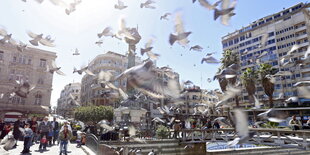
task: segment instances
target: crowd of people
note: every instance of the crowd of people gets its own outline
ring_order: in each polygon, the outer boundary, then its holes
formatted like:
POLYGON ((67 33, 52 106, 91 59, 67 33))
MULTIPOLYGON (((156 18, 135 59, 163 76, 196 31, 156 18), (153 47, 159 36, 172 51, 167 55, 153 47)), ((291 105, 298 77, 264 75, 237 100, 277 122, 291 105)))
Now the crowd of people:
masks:
POLYGON ((44 117, 43 119, 38 121, 37 117, 32 117, 31 120, 22 121, 20 116, 17 121, 13 122, 14 123, 5 122, 0 118, 0 141, 6 137, 11 131, 16 141, 14 146, 12 146, 12 149, 18 145, 22 145, 19 141, 23 141, 23 148, 22 154, 30 153, 30 147, 36 143, 39 143, 39 147, 38 149, 40 152, 47 151, 47 147, 50 146, 57 145, 61 146, 59 151, 60 155, 64 154, 67 155, 67 146, 70 140, 72 139, 73 135, 76 137, 77 147, 79 147, 83 144, 85 144, 86 137, 84 132, 78 131, 78 132, 72 130, 72 123, 71 126, 67 120, 62 124, 59 123, 55 117, 50 122, 48 117, 44 117))

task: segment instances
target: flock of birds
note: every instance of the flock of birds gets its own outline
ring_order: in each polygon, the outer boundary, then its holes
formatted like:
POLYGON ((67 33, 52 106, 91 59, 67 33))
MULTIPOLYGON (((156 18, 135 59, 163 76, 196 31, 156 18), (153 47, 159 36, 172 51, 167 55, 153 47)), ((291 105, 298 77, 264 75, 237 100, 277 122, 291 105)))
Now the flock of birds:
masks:
MULTIPOLYGON (((154 61, 158 59, 160 55, 153 52, 153 46, 154 38, 152 38, 140 49, 141 55, 146 54, 149 58, 143 63, 135 66, 126 70, 117 76, 113 71, 100 71, 97 75, 90 71, 88 66, 84 66, 79 69, 74 68, 72 72, 81 75, 84 73, 97 79, 97 83, 103 88, 109 88, 113 91, 104 92, 111 95, 114 91, 125 100, 131 99, 124 91, 113 84, 116 80, 127 78, 128 82, 137 90, 148 96, 158 99, 167 98, 172 98, 176 104, 170 107, 159 107, 158 110, 167 116, 167 121, 155 117, 153 121, 170 124, 175 122, 174 114, 182 111, 176 106, 183 104, 185 92, 182 91, 186 85, 190 85, 192 81, 185 81, 180 87, 176 78, 171 74, 172 70, 168 68, 163 73, 170 78, 167 85, 163 85, 161 80, 156 77, 156 70, 154 66, 154 61)), ((209 10, 214 10, 214 21, 221 16, 221 23, 227 26, 231 17, 235 15, 234 11, 237 1, 224 0, 220 0, 211 5, 207 0, 198 0, 199 4, 209 10), (220 9, 218 6, 221 4, 220 9)), ((236 139, 228 143, 229 147, 246 141, 253 137, 255 133, 249 132, 247 114, 243 111, 239 109, 234 109, 234 120, 228 124, 235 127, 238 135, 236 139)), ((222 107, 229 106, 227 101, 235 96, 240 94, 242 90, 240 81, 235 86, 229 85, 224 93, 222 100, 212 107, 205 105, 197 105, 195 113, 204 116, 210 115, 212 108, 219 113, 222 107)), ((131 28, 127 27, 126 22, 124 18, 120 18, 118 31, 114 32, 111 27, 107 27, 97 34, 97 38, 108 37, 115 38, 121 40, 138 40, 140 35, 132 33, 131 28)), ((171 46, 177 43, 185 48, 189 43, 188 37, 193 33, 190 31, 186 31, 183 24, 182 18, 180 13, 175 13, 175 20, 174 33, 169 34, 169 43, 171 46)), ((297 51, 300 47, 298 45, 294 45, 287 55, 282 58, 280 64, 283 68, 291 66, 300 67, 308 63, 310 59, 310 47, 305 54, 303 59, 297 60, 292 59, 297 51)), ((6 93, 0 94, 0 100, 7 94, 10 99, 16 95, 25 98, 36 87, 27 81, 20 80, 16 82, 15 88, 6 93)), ((29 43, 34 46, 40 45, 51 47, 55 47, 54 40, 48 35, 38 34, 28 31, 27 33, 30 38, 29 43)), ((9 34, 4 28, 0 28, 0 36, 4 37, 0 41, 0 43, 8 43, 16 46, 18 51, 23 52, 28 48, 28 45, 20 41, 19 42, 12 38, 12 34, 9 34)), ((272 109, 258 115, 261 119, 276 122, 283 122, 287 116, 283 112, 272 109)), ((236 77, 240 68, 238 64, 233 64, 215 75, 214 79, 220 79, 224 78, 228 79, 236 77)), ((76 0, 72 3, 68 4, 61 0, 48 0, 53 4, 64 8, 67 15, 75 11, 77 5, 81 3, 81 0, 76 0)), ((300 81, 294 85, 305 98, 310 98, 310 91, 309 89, 310 81, 300 81)), ((60 75, 65 75, 53 60, 50 66, 48 63, 46 71, 52 74, 56 73, 60 75)), ((201 64, 206 63, 210 64, 221 63, 212 55, 216 53, 209 53, 201 60, 201 64)), ((274 75, 267 75, 272 83, 275 83, 275 78, 281 76, 293 75, 291 71, 280 71, 274 75)), ((155 1, 151 0, 147 0, 139 6, 142 8, 155 9, 155 1)), ((268 56, 268 52, 264 52, 249 61, 260 63, 263 57, 268 56)), ((119 0, 114 8, 120 10, 128 8, 123 1, 119 0)), ((189 48, 190 51, 195 51, 200 52, 204 50, 200 45, 194 45, 189 48)), ((135 137, 135 133, 136 129, 134 127, 130 129, 130 137, 136 141, 142 141, 135 137)), ((168 20, 172 13, 166 13, 160 17, 160 20, 168 20)), ((263 35, 260 47, 264 47, 267 40, 267 35, 263 35)), ((254 95, 256 109, 260 109, 260 104, 254 95)), ((74 49, 73 56, 80 56, 79 49, 74 49)), ((101 39, 94 43, 100 47, 103 43, 101 39)), ((225 118, 221 117, 215 120, 225 123, 225 118)), ((287 102, 295 100, 297 98, 289 98, 287 102)), ((36 0, 39 4, 45 0, 36 0)), ((211 77, 206 80, 211 83, 211 77)), ((192 1, 194 4, 197 0, 192 1)), ((73 96, 70 97, 75 100, 73 96)))

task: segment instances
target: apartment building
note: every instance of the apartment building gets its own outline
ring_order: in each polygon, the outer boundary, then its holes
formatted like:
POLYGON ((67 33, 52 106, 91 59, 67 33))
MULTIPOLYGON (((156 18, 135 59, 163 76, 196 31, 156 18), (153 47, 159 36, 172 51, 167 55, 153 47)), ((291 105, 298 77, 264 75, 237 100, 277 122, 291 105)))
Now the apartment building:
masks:
MULTIPOLYGON (((281 71, 292 71, 292 76, 278 77, 275 84, 275 91, 273 95, 275 100, 275 104, 280 105, 286 97, 298 96, 298 91, 293 86, 294 83, 304 80, 310 80, 310 63, 299 67, 284 67, 280 65, 281 59, 288 54, 293 45, 298 45, 299 47, 295 54, 290 59, 294 61, 298 60, 302 58, 309 45, 310 33, 310 18, 309 8, 310 4, 299 3, 298 4, 271 15, 258 19, 247 26, 226 35, 222 39, 223 50, 230 50, 239 54, 241 69, 241 73, 247 68, 252 68, 256 69, 258 65, 257 61, 255 61, 263 52, 267 51, 269 53, 260 59, 260 63, 267 63, 281 71), (279 94, 284 94, 284 98, 279 98, 279 94), (262 43, 265 37, 267 37, 266 42, 262 43)), ((267 102, 267 98, 263 91, 263 87, 257 81, 256 94, 257 98, 262 102, 267 102)), ((253 106, 253 103, 249 103, 249 97, 245 89, 244 89, 240 98, 241 102, 241 106, 249 107, 253 106)), ((307 99, 299 98, 300 104, 307 99)))
POLYGON ((50 103, 52 88, 53 74, 46 72, 47 65, 51 65, 51 62, 57 58, 56 53, 31 47, 27 47, 23 52, 18 51, 16 47, 11 44, 5 43, 0 45, 0 94, 6 94, 0 100, 0 116, 5 117, 8 121, 13 120, 17 116, 21 116, 26 118, 29 114, 39 114, 48 115, 50 108, 50 103), (22 98, 18 96, 14 96, 13 98, 9 98, 8 93, 13 90, 16 85, 16 80, 21 80, 28 81, 31 85, 35 85, 35 88, 29 93, 27 98, 22 98))
POLYGON ((67 84, 61 92, 60 97, 57 101, 57 108, 56 110, 57 114, 62 116, 66 118, 73 118, 74 114, 74 108, 79 107, 80 105, 80 96, 81 84, 78 82, 74 83, 71 83, 67 84))

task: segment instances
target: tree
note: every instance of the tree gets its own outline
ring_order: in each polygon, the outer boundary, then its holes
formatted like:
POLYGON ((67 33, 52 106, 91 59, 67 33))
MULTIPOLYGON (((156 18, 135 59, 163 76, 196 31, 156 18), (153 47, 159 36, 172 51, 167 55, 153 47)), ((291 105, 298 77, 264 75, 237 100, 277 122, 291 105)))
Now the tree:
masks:
POLYGON ((109 121, 111 121, 113 118, 114 112, 113 107, 109 106, 82 106, 84 107, 79 107, 75 109, 74 114, 75 119, 79 120, 83 122, 92 122, 97 123, 102 120, 105 119, 109 121))
MULTIPOLYGON (((234 64, 239 64, 239 57, 237 53, 233 53, 232 51, 228 50, 227 50, 222 53, 223 57, 221 59, 221 64, 222 64, 220 68, 219 69, 218 73, 219 73, 224 69, 234 64)), ((223 77, 218 79, 220 87, 223 92, 226 91, 227 86, 228 84, 235 85, 236 81, 237 81, 237 77, 232 78, 228 79, 227 79, 223 77)), ((239 107, 239 101, 238 96, 235 96, 236 106, 239 107)))
POLYGON ((258 70, 258 74, 259 72, 261 82, 265 93, 268 96, 269 100, 269 105, 271 109, 274 105, 273 104, 273 99, 274 85, 274 81, 271 80, 270 76, 274 75, 277 71, 276 69, 272 68, 273 67, 269 64, 260 64, 258 70))
POLYGON ((248 68, 242 73, 241 80, 242 78, 242 82, 245 87, 247 92, 248 92, 249 99, 252 103, 254 100, 254 98, 253 97, 255 93, 256 89, 255 82, 258 77, 258 76, 255 70, 251 69, 252 68, 248 68))

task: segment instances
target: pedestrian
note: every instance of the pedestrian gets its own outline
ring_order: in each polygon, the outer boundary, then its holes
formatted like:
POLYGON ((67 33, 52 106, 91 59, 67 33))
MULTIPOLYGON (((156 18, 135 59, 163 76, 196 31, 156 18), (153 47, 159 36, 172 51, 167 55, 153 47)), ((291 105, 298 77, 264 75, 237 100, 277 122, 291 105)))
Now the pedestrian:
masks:
POLYGON ((61 128, 59 132, 62 132, 60 131, 64 130, 64 126, 67 126, 68 127, 68 131, 69 129, 72 133, 72 129, 71 126, 70 126, 68 121, 65 121, 63 126, 61 128))
POLYGON ((207 123, 206 125, 207 129, 211 129, 212 127, 212 123, 210 119, 209 120, 208 118, 207 123))
POLYGON ((174 126, 173 125, 174 131, 174 138, 179 138, 179 133, 181 129, 180 120, 176 120, 174 126))
POLYGON ((300 121, 296 119, 296 115, 293 115, 291 120, 289 122, 289 127, 290 125, 292 129, 295 130, 300 130, 300 129, 302 126, 300 121))
POLYGON ((44 146, 46 151, 46 147, 48 140, 47 142, 47 138, 46 135, 42 135, 44 136, 40 139, 39 151, 42 151, 42 147, 44 150, 44 146))
MULTIPOLYGON (((38 129, 40 134, 40 139, 42 139, 45 135, 45 138, 47 138, 50 131, 51 133, 52 129, 52 126, 50 122, 48 121, 48 117, 44 117, 43 121, 41 122, 38 129)), ((44 143, 43 148, 43 150, 46 150, 47 144, 48 143, 44 143)), ((41 150, 40 147, 39 150, 41 150)))
POLYGON ((31 152, 30 151, 30 147, 32 143, 33 133, 32 129, 30 128, 30 124, 28 123, 26 123, 24 127, 24 148, 22 152, 21 152, 22 154, 27 153, 31 152))
POLYGON ((3 137, 1 138, 2 133, 4 130, 4 128, 5 124, 1 118, 0 119, 0 142, 3 137))
POLYGON ((18 116, 18 117, 17 121, 14 122, 13 133, 14 139, 16 140, 16 144, 15 142, 14 148, 17 147, 17 141, 19 140, 21 133, 19 129, 21 126, 20 127, 21 123, 21 116, 18 116))
MULTIPOLYGON (((55 141, 57 140, 58 141, 59 128, 59 124, 56 120, 56 117, 54 117, 52 122, 53 132, 53 145, 55 145, 55 141)), ((59 145, 59 142, 58 143, 59 145)))
POLYGON ((31 121, 29 121, 30 127, 33 132, 33 135, 32 142, 35 142, 36 143, 38 139, 38 133, 37 135, 38 131, 38 126, 37 117, 33 116, 35 117, 32 117, 31 121))
POLYGON ((213 124, 213 128, 218 129, 220 128, 220 124, 219 124, 218 120, 215 120, 213 124))
POLYGON ((68 126, 64 126, 64 128, 61 132, 60 130, 59 136, 60 144, 60 155, 62 155, 63 152, 66 155, 67 155, 67 148, 68 142, 72 137, 72 130, 71 132, 68 128, 68 126))
POLYGON ((7 134, 8 136, 8 134, 11 130, 11 125, 9 124, 5 124, 3 128, 2 132, 0 136, 0 139, 3 139, 7 134))

